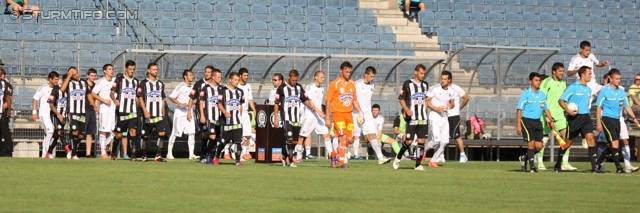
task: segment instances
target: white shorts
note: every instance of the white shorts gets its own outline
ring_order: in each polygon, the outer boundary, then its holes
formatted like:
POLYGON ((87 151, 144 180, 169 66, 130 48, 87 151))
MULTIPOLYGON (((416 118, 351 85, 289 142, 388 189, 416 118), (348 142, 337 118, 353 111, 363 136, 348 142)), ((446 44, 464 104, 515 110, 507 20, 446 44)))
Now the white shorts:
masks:
POLYGON ((326 126, 324 119, 322 118, 316 113, 309 110, 305 110, 305 112, 302 117, 301 122, 301 128, 300 133, 299 135, 303 137, 308 137, 311 133, 311 132, 315 130, 316 134, 322 135, 324 134, 328 134, 329 132, 328 128, 326 126))
POLYGON ((243 137, 250 136, 251 136, 252 132, 251 118, 249 114, 248 113, 244 113, 241 119, 243 131, 242 135, 243 137))
POLYGON ((187 116, 175 116, 174 114, 173 121, 172 135, 176 137, 182 137, 183 134, 191 135, 195 134, 195 119, 193 118, 192 117, 191 121, 187 120, 187 116))
POLYGON ((592 90, 592 94, 593 95, 589 96, 589 109, 591 109, 591 106, 593 102, 594 98, 597 94, 603 87, 603 86, 593 81, 591 81, 587 83, 587 86, 592 90))
POLYGON ((622 140, 625 139, 629 139, 629 134, 628 127, 624 121, 623 117, 621 116, 619 120, 620 120, 620 138, 618 138, 622 140))
POLYGON ((98 114, 99 124, 99 131, 102 132, 108 132, 106 133, 113 132, 114 130, 116 125, 115 116, 115 112, 108 113, 102 112, 98 114))
POLYGON ((353 134, 354 137, 359 137, 362 132, 366 135, 371 134, 377 134, 378 132, 372 115, 364 115, 364 120, 366 121, 362 124, 358 124, 357 122, 357 118, 358 114, 357 113, 353 114, 354 127, 353 134))
POLYGON ((449 129, 448 118, 444 117, 446 118, 443 118, 429 119, 429 135, 431 136, 431 140, 438 142, 444 142, 448 143, 449 141, 449 129))
POLYGON ((45 134, 53 134, 54 132, 54 127, 52 122, 51 117, 48 112, 44 113, 39 113, 39 118, 41 122, 45 132, 45 134), (47 115, 42 115, 42 114, 46 114, 47 115))

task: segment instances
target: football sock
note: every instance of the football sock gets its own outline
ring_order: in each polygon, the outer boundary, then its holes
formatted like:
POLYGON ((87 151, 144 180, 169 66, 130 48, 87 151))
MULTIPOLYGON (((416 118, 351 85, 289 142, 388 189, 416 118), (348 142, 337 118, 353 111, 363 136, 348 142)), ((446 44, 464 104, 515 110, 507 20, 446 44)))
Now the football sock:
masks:
POLYGON ((242 149, 241 144, 242 143, 235 143, 236 147, 236 151, 235 154, 236 158, 236 162, 240 162, 241 157, 240 155, 240 151, 237 151, 242 149))
POLYGON ((564 155, 562 159, 562 165, 566 165, 569 164, 568 159, 569 159, 570 151, 571 148, 567 148, 569 149, 566 149, 566 153, 564 155))
POLYGON ((588 147, 588 153, 591 164, 592 170, 596 168, 597 168, 596 162, 597 160, 597 149, 594 145, 594 147, 588 147))
POLYGON ((249 146, 244 146, 243 144, 242 149, 242 155, 249 154, 249 146))
POLYGON ((612 152, 611 148, 607 148, 598 156, 597 160, 596 165, 598 165, 602 164, 605 159, 607 155, 611 154, 612 152))
POLYGON ((309 156, 311 153, 311 147, 309 146, 305 146, 305 156, 309 156))
POLYGON ((117 152, 118 146, 120 143, 121 139, 114 139, 111 149, 111 156, 117 156, 117 152))
POLYGON ((528 149, 527 154, 527 158, 529 162, 530 168, 531 170, 536 169, 534 162, 535 156, 535 154, 536 150, 534 149, 528 149))
POLYGON ((191 156, 195 156, 194 150, 195 148, 195 135, 193 134, 189 134, 188 137, 188 144, 189 154, 190 158, 191 156))
POLYGON ((418 153, 418 155, 415 163, 415 167, 419 167, 422 163, 423 159, 423 155, 424 156, 422 152, 424 152, 424 144, 418 144, 416 148, 416 153, 418 153))
MULTIPOLYGON (((437 157, 441 155, 444 151, 445 148, 448 143, 448 142, 443 141, 441 142, 440 143, 438 149, 435 151, 433 157, 432 157, 430 162, 435 162, 437 161, 437 157)), ((425 151, 427 151, 426 148, 425 151)))
POLYGON ((53 150, 57 144, 57 143, 59 136, 53 136, 52 140, 48 148, 47 153, 48 154, 52 154, 53 152, 53 150))
POLYGON ((162 150, 164 146, 165 140, 165 138, 163 137, 159 137, 161 138, 158 138, 157 144, 157 148, 156 157, 160 156, 161 158, 162 154, 162 150))
POLYGON ((106 153, 106 135, 100 134, 99 135, 99 140, 101 155, 107 154, 106 153))
POLYGON ((325 140, 324 138, 325 147, 327 155, 329 155, 334 151, 333 146, 333 145, 330 138, 326 138, 325 140))
POLYGON ((353 142, 352 144, 353 154, 355 156, 359 156, 360 140, 360 138, 358 137, 356 137, 353 142))
POLYGON ((382 159, 383 155, 381 149, 380 144, 377 137, 372 138, 374 139, 370 139, 370 143, 378 159, 382 159))
MULTIPOLYGON (((51 142, 52 136, 53 138, 53 133, 47 133, 44 138, 43 141, 42 146, 42 150, 48 150, 49 146, 51 142)), ((42 157, 45 157, 47 153, 43 151, 42 153, 42 157)))
POLYGON ((206 154, 206 150, 207 142, 209 138, 205 137, 204 136, 201 140, 201 147, 200 156, 205 156, 206 154))
POLYGON ((72 156, 76 156, 77 154, 78 146, 80 142, 80 140, 76 137, 75 136, 72 140, 72 156))
POLYGON ((621 149, 624 161, 625 167, 631 167, 632 165, 630 163, 630 150, 629 145, 623 145, 625 146, 621 149))
POLYGON ((340 142, 339 155, 339 166, 343 166, 345 164, 346 158, 347 147, 347 143, 345 139, 340 139, 339 144, 340 142))
POLYGON ((561 149, 560 149, 557 156, 558 160, 555 165, 554 168, 559 168, 562 164, 561 160, 559 159, 563 159, 563 157, 568 150, 568 149, 563 150, 561 149))
POLYGON ((333 150, 335 150, 337 152, 339 149, 339 141, 337 137, 334 137, 332 141, 333 146, 333 150))
POLYGON ((224 143, 219 143, 216 151, 215 157, 218 157, 219 158, 224 150, 225 150, 226 146, 226 144, 224 143))
POLYGON ((303 156, 304 148, 301 144, 297 144, 296 146, 295 144, 295 149, 296 157, 297 159, 301 159, 303 156))
POLYGON ((129 144, 131 147, 130 154, 130 158, 136 158, 138 149, 138 145, 139 145, 137 141, 135 136, 128 135, 127 138, 127 140, 129 144))
POLYGON ((392 148, 394 152, 394 153, 398 154, 400 149, 400 145, 399 147, 398 142, 393 142, 392 144, 392 148))
POLYGON ((400 160, 404 154, 409 148, 409 145, 406 145, 406 143, 402 143, 402 146, 399 151, 397 155, 396 156, 397 159, 400 160))
POLYGON ((611 148, 612 156, 613 159, 615 164, 616 168, 621 168, 620 161, 620 149, 618 148, 611 148))
POLYGON ((538 164, 538 166, 544 165, 543 161, 544 151, 545 148, 543 146, 542 149, 537 153, 536 154, 536 160, 538 164))

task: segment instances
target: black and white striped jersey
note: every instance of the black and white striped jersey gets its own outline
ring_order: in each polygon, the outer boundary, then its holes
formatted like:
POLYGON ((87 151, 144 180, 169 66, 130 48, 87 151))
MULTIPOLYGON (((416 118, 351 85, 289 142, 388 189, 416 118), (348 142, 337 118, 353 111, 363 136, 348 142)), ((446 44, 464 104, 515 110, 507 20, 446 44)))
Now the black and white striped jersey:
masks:
POLYGON ((159 80, 153 81, 147 78, 147 79, 142 80, 139 84, 137 91, 137 96, 143 98, 145 107, 149 113, 151 117, 163 117, 163 101, 165 97, 165 86, 163 82, 159 80))
POLYGON ((136 90, 138 86, 138 81, 135 77, 131 79, 123 76, 117 79, 113 82, 111 90, 115 92, 115 97, 119 100, 120 104, 118 108, 117 112, 122 113, 136 113, 136 103, 137 105, 136 96, 136 90))
MULTIPOLYGON (((195 105, 199 104, 200 99, 199 98, 200 91, 206 86, 210 84, 204 80, 206 79, 203 78, 195 82, 190 93, 190 98, 194 100, 195 105)), ((195 107, 197 112, 199 111, 199 107, 195 107)))
POLYGON ((205 116, 208 121, 214 122, 218 120, 221 114, 219 109, 217 105, 221 95, 222 88, 219 86, 215 86, 208 84, 203 88, 202 88, 199 94, 200 99, 204 103, 203 109, 205 112, 205 116))
POLYGON ((416 82, 412 79, 404 82, 398 98, 400 100, 404 100, 407 106, 413 113, 410 120, 428 120, 427 112, 427 108, 426 101, 428 89, 429 88, 428 83, 423 81, 419 82, 416 82))
POLYGON ((66 90, 67 95, 68 99, 68 109, 70 114, 85 114, 87 101, 86 97, 88 85, 84 80, 75 81, 71 79, 68 84, 68 88, 66 90))
POLYGON ((278 87, 275 97, 275 104, 279 104, 279 113, 281 113, 280 117, 282 117, 286 121, 288 121, 292 123, 296 123, 300 122, 301 112, 301 103, 307 102, 308 97, 301 85, 297 83, 293 85, 289 85, 285 82, 278 87))
MULTIPOLYGON (((0 113, 2 113, 3 107, 2 107, 3 105, 6 101, 6 97, 8 96, 12 96, 12 91, 13 89, 10 83, 4 80, 0 80, 0 113)), ((11 104, 10 102, 9 104, 11 104)))
MULTIPOLYGON (((230 125, 241 124, 241 109, 242 106, 245 101, 244 93, 242 89, 237 88, 235 89, 231 89, 227 87, 223 87, 225 88, 220 89, 218 97, 218 102, 223 105, 225 110, 231 114, 230 118, 225 118, 226 122, 223 124, 230 125)), ((242 109, 243 111, 248 109, 242 109)))
MULTIPOLYGON (((65 117, 67 117, 67 94, 60 91, 60 87, 57 85, 51 90, 51 93, 47 101, 47 103, 52 104, 56 106, 56 110, 65 117)), ((52 116, 53 115, 55 113, 51 112, 52 116)))

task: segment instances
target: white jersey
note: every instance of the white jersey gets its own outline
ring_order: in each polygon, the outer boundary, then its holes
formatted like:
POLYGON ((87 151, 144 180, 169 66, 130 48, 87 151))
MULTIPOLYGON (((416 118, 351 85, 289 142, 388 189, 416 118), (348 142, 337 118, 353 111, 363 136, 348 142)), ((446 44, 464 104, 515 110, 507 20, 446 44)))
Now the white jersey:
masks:
MULTIPOLYGON (((374 88, 374 84, 373 82, 365 83, 362 79, 355 81, 356 92, 358 104, 360 105, 361 110, 365 116, 367 115, 371 115, 372 117, 371 108, 371 100, 374 88)), ((354 107, 353 113, 357 115, 357 112, 354 107)))
POLYGON ((33 99, 38 101, 39 105, 39 111, 38 111, 40 115, 46 115, 48 116, 50 109, 50 107, 48 103, 48 99, 51 94, 51 92, 53 88, 48 85, 49 84, 45 84, 41 86, 40 86, 35 94, 34 93, 33 99))
POLYGON ((101 98, 106 100, 110 100, 111 102, 110 104, 106 104, 100 101, 99 102, 99 108, 100 112, 104 112, 106 113, 111 112, 115 112, 116 107, 112 100, 111 99, 110 95, 112 86, 115 79, 115 77, 112 77, 110 82, 104 77, 100 79, 99 79, 95 85, 94 89, 91 92, 97 95, 101 98))
MULTIPOLYGON (((323 86, 317 86, 313 83, 309 83, 305 88, 305 91, 307 95, 309 100, 311 100, 311 101, 315 107, 321 110, 322 110, 322 102, 324 98, 325 94, 325 91, 323 86)), ((315 113, 313 110, 305 106, 305 111, 307 111, 315 113)))
MULTIPOLYGON (((189 96, 193 86, 193 84, 189 85, 187 85, 183 82, 182 82, 173 90, 169 97, 171 98, 175 98, 178 102, 188 104, 189 102, 190 97, 189 96)), ((174 112, 174 116, 178 117, 187 116, 187 108, 181 107, 177 105, 176 104, 174 112)))
POLYGON ((378 115, 378 116, 374 118, 374 123, 377 131, 381 131, 383 130, 384 122, 385 121, 384 116, 380 115, 378 115))
MULTIPOLYGON (((596 82, 596 79, 593 67, 594 64, 598 64, 599 62, 595 56, 595 55, 590 53, 588 57, 587 58, 583 58, 580 54, 574 55, 576 56, 572 57, 569 65, 568 70, 576 70, 583 66, 586 66, 591 68, 592 75, 591 78, 590 82, 596 82)), ((577 72, 574 76, 576 76, 579 81, 580 78, 577 72)))
POLYGON ((268 99, 269 103, 268 105, 274 105, 275 101, 275 97, 277 89, 278 88, 272 88, 270 91, 268 99))
POLYGON ((243 85, 239 83, 237 86, 237 88, 241 89, 244 93, 244 102, 242 105, 242 114, 243 116, 246 115, 248 116, 248 112, 250 108, 249 108, 248 104, 250 100, 253 100, 252 91, 250 84, 246 83, 243 85))
POLYGON ((459 116, 460 114, 460 99, 466 94, 464 90, 459 86, 455 84, 450 84, 448 88, 453 89, 454 95, 453 97, 455 106, 447 112, 449 117, 454 116, 459 116))
MULTIPOLYGON (((439 106, 443 106, 447 107, 449 101, 453 99, 454 95, 454 91, 450 88, 444 89, 440 85, 436 85, 436 86, 431 87, 429 91, 427 93, 427 97, 431 97, 429 103, 437 107, 439 106)), ((447 112, 443 113, 440 113, 433 110, 429 109, 429 114, 428 114, 430 119, 445 118, 447 118, 447 112)))

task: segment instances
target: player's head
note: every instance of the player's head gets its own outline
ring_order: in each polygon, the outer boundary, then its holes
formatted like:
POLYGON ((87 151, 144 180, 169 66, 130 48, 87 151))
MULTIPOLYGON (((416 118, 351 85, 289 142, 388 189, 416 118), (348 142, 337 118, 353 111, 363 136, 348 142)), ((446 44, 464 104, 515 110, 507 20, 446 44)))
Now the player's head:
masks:
POLYGON ((283 75, 280 73, 275 73, 272 79, 272 83, 274 87, 275 88, 279 87, 282 84, 283 80, 283 75))
POLYGON ((317 71, 316 71, 314 75, 314 79, 315 83, 322 84, 320 83, 324 82, 325 76, 324 72, 320 70, 319 70, 317 71))
POLYGON ((297 83, 299 75, 298 71, 295 69, 293 69, 289 71, 288 77, 288 81, 289 85, 293 85, 297 83))
POLYGON ((74 73, 71 77, 72 80, 76 80, 76 81, 80 79, 80 75, 79 72, 78 72, 76 67, 71 66, 70 68, 69 66, 67 73, 68 73, 73 70, 76 71, 72 73, 74 73))
POLYGON ((214 67, 212 74, 213 81, 218 85, 221 83, 222 79, 222 73, 219 69, 215 68, 214 67))
POLYGON ((89 70, 88 68, 87 75, 87 80, 92 81, 90 82, 94 82, 97 77, 97 70, 93 69, 95 68, 90 68, 89 70))
POLYGON ((351 63, 347 61, 344 61, 340 66, 341 77, 346 80, 349 80, 351 75, 352 70, 352 66, 353 67, 351 63))
POLYGON ((113 65, 111 64, 106 64, 104 65, 103 66, 103 74, 104 72, 105 76, 107 76, 111 77, 113 74, 114 68, 113 70, 113 65))
POLYGON ((443 71, 442 71, 440 79, 440 84, 443 88, 447 88, 451 81, 452 73, 446 70, 445 70, 443 71))
POLYGON ((380 106, 377 104, 373 104, 372 109, 372 114, 375 118, 376 117, 379 115, 380 111, 380 106))
POLYGON ((238 73, 240 76, 240 80, 243 84, 247 82, 249 76, 248 71, 249 70, 243 67, 239 69, 238 73))
POLYGON ((426 74, 426 67, 422 64, 417 64, 414 70, 414 78, 415 78, 419 81, 423 81, 424 78, 426 74))
POLYGON ((240 76, 237 72, 231 72, 229 76, 229 85, 232 86, 232 89, 235 89, 237 86, 239 82, 240 76))
POLYGON ((540 78, 541 82, 545 80, 545 79, 549 77, 548 75, 544 74, 540 74, 540 78))
POLYGON ((585 79, 587 83, 590 80, 592 76, 591 68, 587 66, 583 66, 578 69, 578 74, 580 77, 580 79, 585 79))
POLYGON ((187 69, 183 71, 183 80, 185 81, 192 82, 193 80, 193 72, 190 70, 187 69))
POLYGON ((591 46, 590 42, 589 42, 585 40, 580 43, 580 55, 585 58, 589 56, 590 52, 591 46))
POLYGON ((158 65, 154 62, 150 62, 147 67, 147 74, 153 77, 153 78, 157 78, 158 74, 158 65))
POLYGON ((374 81, 377 72, 376 70, 373 66, 369 66, 365 68, 365 74, 363 78, 364 78, 363 80, 368 83, 374 81))
POLYGON ((539 87, 541 82, 540 78, 540 74, 536 72, 531 72, 529 76, 530 83, 532 88, 536 89, 536 91, 539 87))
POLYGON ((603 85, 606 85, 610 83, 610 77, 609 73, 605 73, 603 76, 603 85))
POLYGON ((135 62, 131 60, 127 60, 125 63, 125 72, 126 76, 130 78, 133 77, 133 76, 135 72, 136 64, 135 62))
POLYGON ((204 77, 205 81, 207 81, 211 80, 212 76, 212 73, 215 68, 211 65, 207 65, 204 70, 204 77))
POLYGON ((563 64, 559 62, 555 62, 552 66, 552 72, 555 79, 561 79, 563 78, 565 69, 563 64))
POLYGON ((322 104, 322 112, 326 114, 326 105, 322 104))
POLYGON ((636 74, 634 77, 634 84, 636 85, 640 85, 640 74, 636 74))
POLYGON ((48 78, 50 86, 57 85, 59 80, 59 75, 56 71, 52 71, 48 74, 48 78))
POLYGON ((615 68, 613 68, 608 72, 610 81, 611 84, 615 86, 619 86, 620 84, 621 78, 621 74, 619 70, 615 68))

